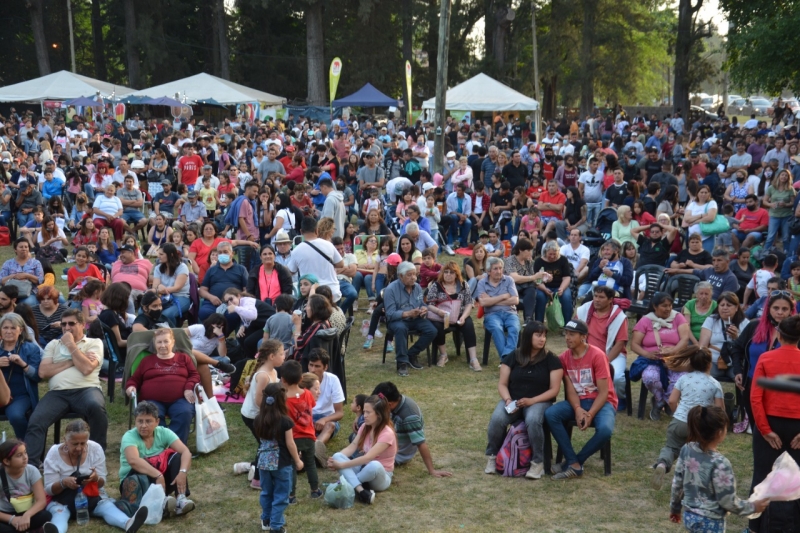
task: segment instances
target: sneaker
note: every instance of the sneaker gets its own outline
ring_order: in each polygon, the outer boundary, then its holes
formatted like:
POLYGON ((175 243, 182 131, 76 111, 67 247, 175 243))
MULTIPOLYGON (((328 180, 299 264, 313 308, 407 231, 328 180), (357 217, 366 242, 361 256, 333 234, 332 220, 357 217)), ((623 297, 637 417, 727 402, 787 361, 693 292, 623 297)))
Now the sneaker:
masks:
POLYGON ((554 474, 558 474, 566 470, 568 466, 566 462, 562 463, 557 463, 552 465, 551 468, 551 473, 554 474))
POLYGON ((627 408, 627 400, 624 398, 620 398, 619 397, 618 402, 617 412, 624 412, 627 408))
POLYGON ((316 489, 318 490, 311 491, 310 494, 310 498, 315 499, 317 499, 323 496, 323 493, 321 489, 316 489))
POLYGON ((357 312, 358 310, 358 302, 357 300, 353 302, 352 309, 353 312, 357 312))
POLYGON ((297 500, 298 499, 294 496, 289 496, 288 501, 289 505, 294 505, 298 503, 297 500))
POLYGON ((261 490, 260 480, 256 479, 252 479, 250 483, 250 487, 255 490, 261 490))
POLYGON ((455 255, 455 251, 453 249, 450 245, 445 245, 444 248, 445 252, 449 255, 453 256, 455 255))
POLYGON ((43 524, 42 529, 43 533, 59 533, 58 527, 54 524, 50 522, 45 522, 47 523, 43 524))
POLYGON ((422 370, 424 367, 420 364, 416 358, 412 359, 410 359, 408 364, 412 369, 417 370, 422 370))
POLYGON ((180 516, 187 514, 195 509, 195 503, 191 500, 183 496, 179 496, 176 507, 176 514, 180 516))
POLYGON ((651 485, 653 489, 657 490, 661 490, 667 470, 666 465, 664 462, 659 461, 654 470, 653 477, 651 481, 651 485))
POLYGON ((274 529, 270 528, 270 533, 286 533, 287 530, 286 530, 285 526, 282 526, 278 529, 274 529))
POLYGON ((369 505, 373 503, 375 496, 375 492, 371 490, 363 490, 356 494, 357 498, 363 503, 369 505))
POLYGON ((371 338, 367 338, 364 343, 362 347, 362 349, 363 349, 367 350, 372 348, 373 343, 373 339, 371 338))
POLYGON ((656 401, 655 397, 653 397, 652 402, 652 407, 649 415, 651 420, 655 421, 659 421, 661 417, 661 409, 662 407, 659 402, 656 401))
POLYGON ((492 456, 488 456, 487 463, 486 468, 485 466, 484 473, 487 474, 496 474, 496 455, 490 455, 492 456))
POLYGON ((216 366, 217 369, 222 372, 226 374, 232 374, 236 371, 236 367, 233 364, 224 362, 218 362, 216 366))
POLYGON ((233 465, 234 474, 239 475, 249 473, 252 465, 248 462, 238 462, 233 465))
POLYGON ((177 500, 172 496, 167 496, 164 501, 163 511, 163 515, 166 519, 176 514, 177 500))
POLYGON ((264 531, 270 531, 270 522, 267 520, 262 520, 260 521, 261 525, 261 530, 264 531))
POLYGON ((394 346, 393 341, 389 341, 387 344, 387 353, 391 353, 394 352, 394 346))
POLYGON ((577 469, 567 465, 566 469, 552 476, 551 480, 563 480, 582 477, 583 473, 583 468, 577 469))
POLYGON ((539 463, 531 462, 531 466, 525 476, 526 478, 531 479, 540 479, 544 474, 544 467, 543 463, 539 463))
POLYGON ((404 363, 399 363, 398 366, 397 372, 400 377, 408 377, 409 374, 408 369, 408 365, 404 363))
POLYGON ((314 451, 315 458, 322 468, 327 468, 327 462, 328 458, 327 449, 324 443, 318 440, 315 443, 315 453, 314 451))
POLYGON ((438 368, 439 367, 443 368, 446 364, 448 362, 448 358, 446 354, 440 354, 436 364, 438 368))
POLYGON ((379 329, 376 329, 375 334, 375 338, 379 338, 377 339, 383 338, 384 335, 383 334, 379 329))
POLYGON ((481 365, 477 359, 478 358, 472 358, 474 359, 470 360, 469 365, 472 370, 476 372, 480 372, 483 370, 482 369, 481 365))
POLYGON ((148 516, 148 511, 147 507, 139 507, 134 516, 129 519, 126 523, 125 529, 126 533, 135 533, 139 530, 146 520, 148 516))
POLYGON ((248 481, 253 481, 255 477, 256 472, 256 468, 255 465, 249 464, 248 473, 247 471, 248 477, 248 481))

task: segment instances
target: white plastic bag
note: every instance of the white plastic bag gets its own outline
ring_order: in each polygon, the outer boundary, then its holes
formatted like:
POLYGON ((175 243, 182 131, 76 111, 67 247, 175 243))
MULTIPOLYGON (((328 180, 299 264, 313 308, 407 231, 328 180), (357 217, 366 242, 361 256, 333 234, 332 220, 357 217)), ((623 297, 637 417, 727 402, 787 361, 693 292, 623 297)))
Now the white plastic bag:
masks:
POLYGON ((324 500, 332 507, 340 509, 346 509, 350 508, 354 505, 355 495, 355 490, 346 480, 344 476, 340 476, 340 479, 338 483, 329 485, 325 491, 324 500))
POLYGON ((151 484, 141 500, 140 507, 146 507, 148 510, 148 515, 145 524, 150 525, 156 525, 161 522, 164 503, 166 497, 164 489, 161 485, 157 483, 151 484))
POLYGON ((762 482, 755 487, 752 495, 750 496, 749 501, 753 502, 767 498, 771 501, 792 501, 800 499, 800 468, 793 458, 787 452, 783 452, 775 462, 772 470, 762 482))
POLYGON ((227 428, 226 420, 217 400, 213 397, 209 399, 202 388, 198 384, 194 390, 197 401, 195 402, 196 418, 195 422, 196 426, 196 448, 199 453, 208 453, 216 449, 223 444, 229 439, 227 428))

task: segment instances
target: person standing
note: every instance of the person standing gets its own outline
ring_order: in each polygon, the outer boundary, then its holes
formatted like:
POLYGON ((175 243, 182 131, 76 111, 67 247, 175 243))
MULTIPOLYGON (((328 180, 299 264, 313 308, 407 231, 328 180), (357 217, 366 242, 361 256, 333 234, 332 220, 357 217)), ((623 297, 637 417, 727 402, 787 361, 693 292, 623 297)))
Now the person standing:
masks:
POLYGON ((578 181, 579 190, 587 206, 587 222, 590 227, 594 227, 596 223, 598 216, 603 207, 604 199, 604 179, 603 174, 599 169, 599 159, 593 157, 589 163, 589 169, 581 174, 578 181))

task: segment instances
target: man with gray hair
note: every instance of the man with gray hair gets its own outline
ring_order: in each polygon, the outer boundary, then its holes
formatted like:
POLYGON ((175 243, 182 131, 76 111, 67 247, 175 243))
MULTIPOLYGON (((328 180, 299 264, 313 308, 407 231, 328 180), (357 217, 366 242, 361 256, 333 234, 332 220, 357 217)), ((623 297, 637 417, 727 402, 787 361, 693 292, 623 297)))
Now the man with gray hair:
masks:
POLYGON ((739 289, 739 283, 737 278, 729 268, 729 254, 725 249, 717 248, 712 253, 712 267, 700 270, 694 269, 676 269, 670 268, 665 271, 670 274, 692 274, 698 277, 702 281, 707 281, 711 283, 712 287, 712 298, 715 302, 722 293, 728 291, 736 293, 739 289))
POLYGON ((487 261, 488 276, 479 281, 475 290, 478 302, 484 308, 484 326, 486 330, 492 337, 501 360, 516 349, 520 330, 520 323, 516 307, 519 302, 518 294, 515 283, 510 276, 504 275, 504 261, 496 257, 490 257, 487 261))
MULTIPOLYGON (((405 229, 405 234, 414 242, 416 249, 421 251, 431 247, 435 249, 438 253, 438 246, 428 232, 421 230, 416 222, 410 222, 405 229)), ((398 252, 399 253, 400 244, 398 239, 398 252)))
POLYGON ((417 282, 417 273, 415 265, 410 262, 404 261, 397 266, 397 279, 391 283, 384 291, 384 300, 387 329, 394 335, 397 369, 398 374, 402 377, 408 376, 408 366, 416 370, 423 369, 417 359, 418 354, 427 348, 433 341, 437 334, 437 330, 427 318, 427 307, 423 299, 423 290, 417 282), (410 332, 419 336, 417 341, 410 349, 407 344, 407 336, 410 332))

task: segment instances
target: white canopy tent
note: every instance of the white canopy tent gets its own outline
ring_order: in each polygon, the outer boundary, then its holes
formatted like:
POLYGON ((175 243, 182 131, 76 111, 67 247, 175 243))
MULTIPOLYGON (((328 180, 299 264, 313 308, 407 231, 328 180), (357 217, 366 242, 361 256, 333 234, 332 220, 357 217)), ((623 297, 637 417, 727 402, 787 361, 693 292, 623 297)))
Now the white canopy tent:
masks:
POLYGON ((60 71, 42 77, 11 85, 0 88, 0 102, 40 101, 47 100, 67 100, 82 97, 92 97, 98 92, 105 98, 109 98, 112 94, 118 97, 127 95, 134 92, 134 89, 97 80, 67 71, 60 71))
MULTIPOLYGON (((533 111, 539 108, 539 103, 484 74, 481 73, 448 90, 446 94, 446 109, 457 111, 478 111, 493 112, 516 111, 533 111)), ((435 109, 435 97, 423 102, 422 109, 435 109)))
POLYGON ((212 99, 222 105, 230 105, 258 101, 271 106, 283 105, 287 99, 254 89, 205 73, 201 73, 189 77, 139 91, 135 91, 137 95, 143 95, 153 98, 172 97, 179 92, 182 102, 185 96, 187 101, 203 103, 201 101, 212 99))

